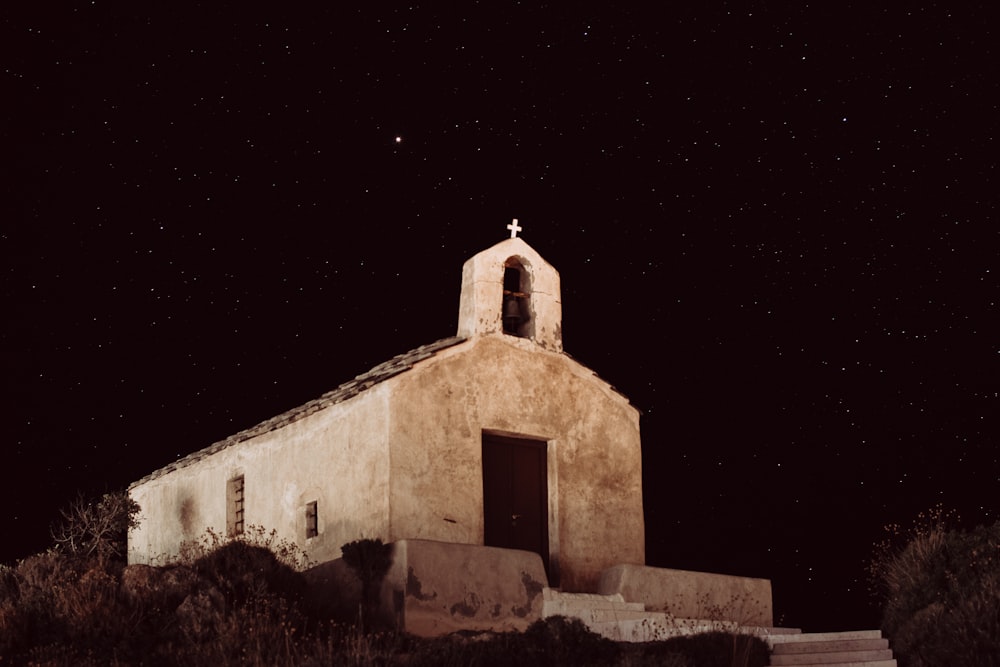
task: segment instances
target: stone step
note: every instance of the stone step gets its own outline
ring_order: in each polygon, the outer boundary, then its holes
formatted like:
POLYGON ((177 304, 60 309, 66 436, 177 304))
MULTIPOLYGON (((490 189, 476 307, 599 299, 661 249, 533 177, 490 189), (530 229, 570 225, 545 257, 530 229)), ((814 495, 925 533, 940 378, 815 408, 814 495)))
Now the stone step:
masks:
POLYGON ((590 630, 608 639, 619 642, 647 642, 660 641, 676 635, 673 629, 654 620, 622 620, 618 621, 592 622, 587 624, 590 630))
POLYGON ((868 630, 864 631, 848 631, 813 633, 777 634, 766 637, 768 641, 774 643, 834 641, 848 640, 881 639, 882 635, 880 630, 868 630))
POLYGON ((793 665, 797 666, 808 665, 839 665, 883 661, 892 659, 892 651, 888 649, 881 649, 877 650, 847 651, 827 651, 818 653, 772 654, 770 660, 770 664, 775 667, 793 665))
POLYGON ((555 615, 572 615, 576 612, 580 611, 597 610, 631 612, 645 613, 645 608, 643 604, 639 603, 611 602, 591 603, 586 601, 572 600, 543 600, 543 614, 548 616, 555 615))
POLYGON ((879 630, 819 633, 803 633, 797 628, 763 627, 745 627, 735 622, 701 619, 677 618, 667 613, 647 611, 642 603, 626 602, 620 593, 608 595, 563 592, 557 589, 543 588, 542 617, 563 616, 580 619, 590 630, 613 641, 628 642, 644 642, 659 641, 678 636, 717 631, 724 631, 756 635, 764 639, 772 649, 771 664, 777 667, 791 666, 854 667, 896 667, 896 662, 879 630))
POLYGON ((800 628, 780 627, 771 627, 749 626, 756 630, 755 634, 762 635, 772 635, 801 634, 802 630, 800 628))
POLYGON ((588 600, 598 602, 604 602, 608 601, 615 602, 625 602, 624 598, 620 593, 608 594, 604 594, 573 592, 564 592, 557 588, 547 587, 542 588, 543 600, 588 600))
POLYGON ((775 667, 897 667, 888 640, 882 637, 879 630, 823 633, 805 633, 794 635, 777 635, 765 637, 772 649, 770 664, 775 667))
POLYGON ((645 605, 641 603, 626 602, 621 594, 602 595, 585 593, 566 593, 550 588, 543 588, 543 602, 551 604, 554 608, 559 605, 569 609, 580 608, 586 608, 623 609, 645 611, 645 605))
POLYGON ((888 639, 881 638, 879 639, 859 639, 815 641, 789 641, 775 644, 773 651, 774 655, 785 654, 818 653, 836 651, 852 651, 889 649, 888 639))
POLYGON ((798 663, 793 667, 898 667, 897 661, 894 659, 856 662, 819 663, 798 663))
POLYGON ((666 614, 655 612, 624 610, 607 610, 595 609, 588 612, 582 612, 579 617, 583 620, 597 622, 632 621, 644 621, 654 622, 665 626, 670 622, 666 614))
POLYGON ((759 636, 767 632, 796 632, 796 629, 780 628, 743 627, 735 624, 727 624, 717 621, 694 619, 679 619, 652 612, 647 612, 643 619, 623 619, 612 621, 584 621, 592 631, 614 641, 641 642, 659 641, 673 637, 720 631, 724 631, 759 636))

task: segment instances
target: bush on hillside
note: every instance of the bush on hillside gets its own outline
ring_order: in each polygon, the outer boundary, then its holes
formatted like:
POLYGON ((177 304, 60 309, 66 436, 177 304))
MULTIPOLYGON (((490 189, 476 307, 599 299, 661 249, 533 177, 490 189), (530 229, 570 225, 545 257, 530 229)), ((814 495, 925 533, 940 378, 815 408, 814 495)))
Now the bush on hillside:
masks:
POLYGON ((630 654, 628 664, 632 667, 762 667, 769 664, 770 652, 766 642, 754 635, 717 631, 668 638, 661 641, 648 643, 629 650, 630 654))
POLYGON ((308 557, 304 550, 295 543, 285 538, 279 538, 276 530, 268 530, 262 526, 251 524, 241 533, 233 536, 227 536, 208 528, 198 539, 182 543, 179 557, 173 560, 174 564, 189 565, 231 543, 239 543, 265 549, 273 554, 278 561, 296 571, 301 571, 315 565, 308 557))
POLYGON ((579 619, 556 616, 533 623, 525 633, 524 638, 526 644, 550 660, 544 664, 565 666, 582 665, 613 665, 618 655, 618 648, 615 643, 591 632, 579 619))
POLYGON ((304 590, 302 576, 265 547, 257 546, 235 539, 202 556, 193 563, 192 568, 198 575, 208 581, 225 596, 228 605, 244 605, 253 600, 267 600, 279 598, 296 602, 300 601, 304 590))
POLYGON ((525 633, 483 633, 479 635, 455 634, 398 646, 405 656, 403 663, 411 667, 428 667, 442 665, 478 665, 482 667, 507 667, 511 665, 604 666, 653 667, 763 667, 769 664, 769 651, 765 642, 756 636, 718 632, 668 638, 660 641, 638 644, 616 643, 594 634, 579 619, 557 616, 534 622, 525 633))
POLYGON ((200 573, 191 565, 111 567, 106 561, 75 559, 54 550, 22 561, 13 568, 0 568, 0 660, 4 664, 30 664, 63 667, 86 665, 143 665, 155 667, 182 664, 193 667, 321 665, 325 664, 434 666, 475 664, 485 667, 512 665, 610 665, 688 667, 707 665, 759 667, 767 660, 734 661, 733 643, 750 639, 717 633, 717 637, 684 637, 642 645, 619 645, 591 633, 577 620, 558 617, 536 622, 525 633, 462 633, 426 640, 398 633, 367 633, 358 628, 308 619, 291 598, 298 587, 284 579, 293 576, 255 549, 240 544, 200 562, 200 573), (233 577, 227 575, 226 566, 233 566, 233 577))
POLYGON ((343 561, 358 578, 361 585, 362 624, 365 629, 374 628, 376 623, 375 614, 378 602, 378 588, 392 564, 392 546, 384 543, 380 538, 358 540, 343 545, 341 549, 343 561))
MULTIPOLYGON (((610 665, 688 667, 695 664, 757 667, 767 662, 734 662, 733 637, 710 642, 693 638, 681 640, 687 648, 669 649, 675 640, 627 647, 594 635, 579 620, 557 617, 535 622, 525 633, 459 633, 433 639, 422 639, 401 633, 375 633, 310 617, 300 602, 304 586, 302 576, 291 563, 304 563, 304 555, 287 544, 276 551, 255 542, 275 543, 273 536, 260 529, 245 539, 227 541, 209 535, 180 562, 168 566, 127 565, 99 553, 54 549, 25 559, 10 567, 0 566, 0 664, 56 667, 114 665, 221 667, 240 665, 278 667, 337 664, 421 667, 447 665, 610 665)), ((377 579, 382 548, 372 543, 361 548, 378 551, 365 554, 377 579)))
POLYGON ((889 527, 891 537, 879 544, 869 570, 883 606, 882 630, 893 640, 894 650, 902 662, 912 667, 964 664, 986 667, 1000 664, 1000 522, 969 531, 949 527, 949 518, 938 509, 922 515, 910 531, 902 531, 894 526, 889 527))
POLYGON ((0 591, 0 656, 33 647, 62 643, 101 650, 117 642, 129 631, 127 620, 119 612, 118 579, 122 566, 94 558, 86 559, 73 557, 54 549, 22 560, 14 568, 4 568, 3 585, 0 591))
POLYGON ((0 568, 0 663, 62 665, 92 664, 201 665, 216 667, 240 664, 299 664, 290 660, 294 642, 302 635, 308 622, 296 604, 303 588, 301 575, 278 561, 275 555, 263 548, 235 542, 207 555, 192 566, 123 566, 96 558, 79 558, 54 550, 22 560, 13 567, 0 568))

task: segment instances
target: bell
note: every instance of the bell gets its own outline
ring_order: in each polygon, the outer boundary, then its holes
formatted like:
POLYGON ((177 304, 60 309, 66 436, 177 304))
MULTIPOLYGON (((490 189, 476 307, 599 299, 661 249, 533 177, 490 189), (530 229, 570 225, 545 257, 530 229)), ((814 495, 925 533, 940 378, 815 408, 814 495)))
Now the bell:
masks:
POLYGON ((503 310, 503 321, 505 331, 512 332, 516 332, 522 318, 520 305, 517 298, 513 296, 505 296, 503 310))

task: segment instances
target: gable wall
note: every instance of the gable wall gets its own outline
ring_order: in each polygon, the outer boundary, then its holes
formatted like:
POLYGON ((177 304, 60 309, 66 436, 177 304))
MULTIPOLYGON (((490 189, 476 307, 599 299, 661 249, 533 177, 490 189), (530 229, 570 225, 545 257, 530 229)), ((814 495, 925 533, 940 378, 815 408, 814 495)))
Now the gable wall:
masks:
POLYGON ((242 473, 245 480, 245 524, 276 530, 278 538, 292 540, 304 548, 312 561, 338 558, 342 544, 364 537, 386 535, 388 528, 388 472, 386 403, 391 380, 345 402, 333 405, 276 429, 228 447, 154 479, 137 482, 129 491, 142 509, 140 526, 129 535, 129 562, 164 562, 178 555, 182 542, 199 539, 208 527, 224 535, 227 521, 227 481, 242 473), (306 540, 305 504, 314 501, 318 503, 319 535, 306 540))
POLYGON ((644 563, 644 533, 641 479, 641 449, 637 411, 592 372, 561 353, 547 352, 525 340, 502 335, 481 337, 442 353, 400 377, 391 398, 389 448, 391 459, 390 524, 389 539, 423 539, 484 544, 482 454, 482 431, 548 440, 549 556, 564 590, 595 590, 601 570, 619 563, 644 563))

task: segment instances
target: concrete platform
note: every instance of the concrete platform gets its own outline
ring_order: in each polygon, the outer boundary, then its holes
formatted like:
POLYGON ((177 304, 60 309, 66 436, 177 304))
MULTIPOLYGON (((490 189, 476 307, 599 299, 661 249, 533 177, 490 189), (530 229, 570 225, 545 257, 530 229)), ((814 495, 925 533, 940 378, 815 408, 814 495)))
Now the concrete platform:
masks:
POLYGON ((659 641, 672 637, 717 631, 723 631, 761 636, 800 632, 796 629, 741 625, 734 621, 693 618, 681 618, 666 612, 645 610, 643 603, 627 602, 621 594, 600 595, 564 592, 547 588, 543 592, 542 618, 560 615, 579 619, 592 631, 613 641, 632 642, 644 642, 659 641))
POLYGON ((768 627, 773 625, 772 593, 770 580, 627 564, 605 569, 601 575, 598 592, 602 594, 621 594, 625 600, 643 603, 647 610, 669 613, 676 617, 725 619, 744 625, 768 627))

